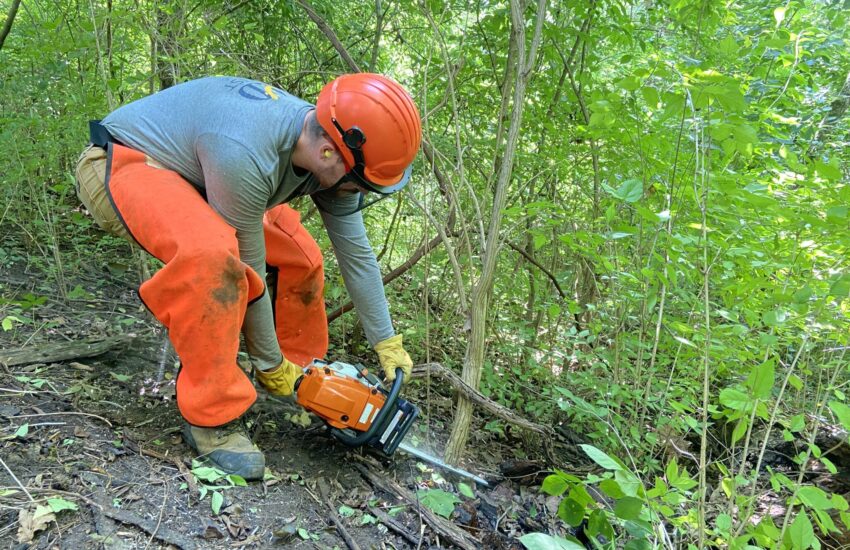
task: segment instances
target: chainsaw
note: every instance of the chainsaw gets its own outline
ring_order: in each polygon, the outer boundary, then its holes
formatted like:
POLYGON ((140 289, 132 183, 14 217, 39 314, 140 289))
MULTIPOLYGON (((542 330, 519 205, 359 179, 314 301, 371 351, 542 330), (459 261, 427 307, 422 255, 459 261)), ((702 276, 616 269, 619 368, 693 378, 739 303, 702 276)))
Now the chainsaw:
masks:
POLYGON ((402 369, 396 369, 396 379, 388 390, 382 385, 380 379, 361 365, 353 365, 337 361, 330 363, 320 360, 314 360, 295 383, 296 402, 309 412, 314 414, 325 422, 333 437, 349 447, 369 446, 389 457, 399 449, 426 462, 472 480, 486 487, 488 483, 479 476, 447 464, 441 460, 408 444, 403 441, 419 414, 419 408, 399 396, 404 377, 402 369))

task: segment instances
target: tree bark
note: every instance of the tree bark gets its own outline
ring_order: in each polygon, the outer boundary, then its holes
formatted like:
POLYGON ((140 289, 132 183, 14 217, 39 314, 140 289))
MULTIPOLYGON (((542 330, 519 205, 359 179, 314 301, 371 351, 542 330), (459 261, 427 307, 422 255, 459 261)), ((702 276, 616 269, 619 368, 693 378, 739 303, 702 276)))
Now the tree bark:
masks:
POLYGON ((0 31, 0 50, 2 50, 3 45, 6 39, 10 32, 20 4, 22 0, 14 0, 10 8, 5 22, 3 27, 0 31))
POLYGON ((297 4, 302 7, 310 18, 317 26, 322 33, 328 38, 343 60, 352 72, 361 72, 359 67, 329 25, 315 10, 307 0, 296 0, 297 4))

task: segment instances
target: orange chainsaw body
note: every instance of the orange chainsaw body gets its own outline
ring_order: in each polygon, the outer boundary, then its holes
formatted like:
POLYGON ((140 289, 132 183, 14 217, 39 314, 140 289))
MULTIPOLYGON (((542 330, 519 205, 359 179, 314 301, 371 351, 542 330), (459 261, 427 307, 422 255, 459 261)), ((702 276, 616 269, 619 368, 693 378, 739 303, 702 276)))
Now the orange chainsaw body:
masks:
POLYGON ((359 432, 363 432, 369 429, 378 412, 385 404, 386 396, 376 388, 367 384, 365 368, 362 372, 344 374, 327 366, 313 364, 307 368, 297 387, 296 402, 308 411, 317 415, 332 427, 340 429, 350 428, 359 432))

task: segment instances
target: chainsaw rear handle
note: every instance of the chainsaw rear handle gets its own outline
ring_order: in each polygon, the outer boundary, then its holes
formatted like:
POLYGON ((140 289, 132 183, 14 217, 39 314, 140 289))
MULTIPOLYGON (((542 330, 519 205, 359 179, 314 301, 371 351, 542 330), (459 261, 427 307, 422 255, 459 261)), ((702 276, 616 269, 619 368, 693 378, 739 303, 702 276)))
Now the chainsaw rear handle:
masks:
POLYGON ((353 447, 357 447, 370 442, 376 435, 382 433, 387 423, 396 410, 395 406, 403 383, 404 373, 401 368, 396 368, 396 377, 390 389, 385 402, 369 429, 356 435, 352 435, 352 431, 335 428, 331 428, 332 435, 337 439, 348 446, 353 447))

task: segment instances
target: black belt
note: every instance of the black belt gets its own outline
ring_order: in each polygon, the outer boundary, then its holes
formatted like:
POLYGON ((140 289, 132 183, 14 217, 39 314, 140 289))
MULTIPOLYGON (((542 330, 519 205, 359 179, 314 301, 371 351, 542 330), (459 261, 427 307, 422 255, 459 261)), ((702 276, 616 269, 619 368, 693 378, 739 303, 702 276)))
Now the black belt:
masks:
POLYGON ((115 138, 111 134, 106 127, 101 124, 99 120, 89 120, 90 142, 94 145, 106 149, 109 143, 116 143, 120 145, 124 145, 120 141, 115 138))

